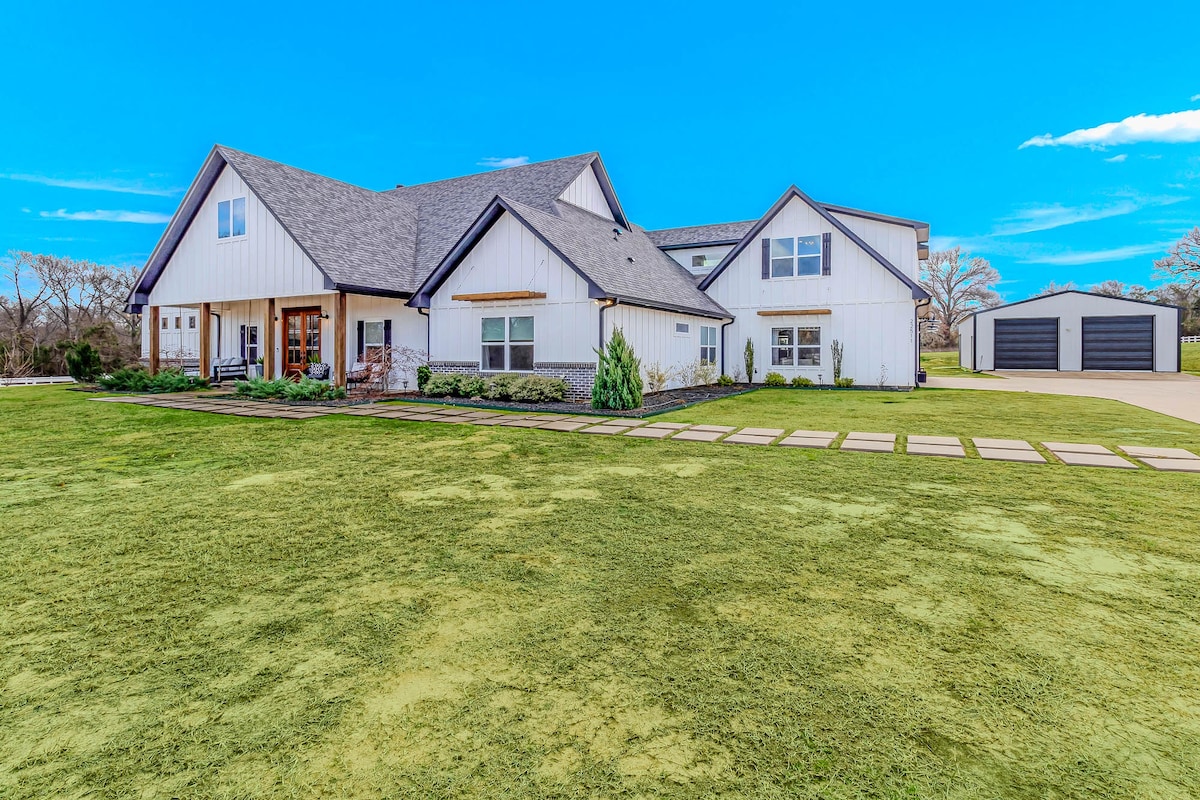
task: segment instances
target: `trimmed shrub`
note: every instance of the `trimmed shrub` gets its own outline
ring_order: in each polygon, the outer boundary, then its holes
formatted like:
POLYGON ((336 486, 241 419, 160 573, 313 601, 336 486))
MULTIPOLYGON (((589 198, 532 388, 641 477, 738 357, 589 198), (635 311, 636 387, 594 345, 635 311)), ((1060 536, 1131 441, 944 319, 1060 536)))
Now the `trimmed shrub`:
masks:
POLYGON ((639 360, 625 338, 622 329, 618 328, 613 331, 605 351, 595 350, 599 360, 592 393, 592 407, 599 409, 625 410, 639 408, 643 401, 643 387, 639 360))
POLYGON ((64 359, 69 374, 76 382, 92 382, 100 375, 102 368, 100 354, 88 342, 81 342, 72 345, 65 350, 64 359))
POLYGON ((419 391, 423 391, 428 381, 433 374, 432 369, 428 365, 422 364, 417 367, 416 372, 417 387, 419 391))
POLYGON ((429 377, 422 391, 425 395, 438 397, 453 396, 458 393, 461 375, 453 373, 445 374, 439 373, 429 377))
POLYGON ((791 384, 794 387, 800 388, 805 387, 810 387, 814 385, 814 382, 809 378, 802 376, 797 376, 792 379, 791 384))
POLYGON ((835 386, 839 388, 848 388, 854 385, 854 379, 849 377, 840 377, 835 380, 835 386))
POLYGON ((462 376, 459 382, 458 389, 458 394, 465 398, 482 397, 487 392, 488 386, 488 382, 484 377, 476 375, 470 375, 466 376, 462 376))
POLYGON ((728 375, 722 374, 717 380, 717 385, 723 387, 732 387, 735 383, 734 379, 728 375))
POLYGON ((787 385, 787 380, 782 374, 775 372, 769 372, 765 377, 764 382, 767 387, 782 387, 787 385))
POLYGON ((563 400, 567 388, 566 383, 562 379, 537 376, 524 376, 513 382, 510 391, 510 396, 513 401, 534 403, 559 401, 563 400))
POLYGON ((522 376, 511 373, 503 373, 492 376, 485 394, 485 398, 496 400, 506 400, 511 399, 512 393, 512 388, 516 381, 520 380, 522 376))
POLYGON ((343 399, 347 396, 344 387, 336 387, 328 383, 303 376, 296 382, 283 378, 271 380, 262 378, 254 378, 248 381, 236 381, 235 386, 235 395, 255 399, 285 399, 291 401, 318 401, 343 399))

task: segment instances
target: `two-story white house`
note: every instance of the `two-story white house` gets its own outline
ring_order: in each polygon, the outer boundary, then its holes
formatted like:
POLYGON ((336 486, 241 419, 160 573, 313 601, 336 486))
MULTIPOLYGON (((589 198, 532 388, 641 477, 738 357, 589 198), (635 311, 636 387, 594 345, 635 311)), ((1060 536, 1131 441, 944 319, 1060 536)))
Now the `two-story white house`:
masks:
POLYGON ((924 223, 817 203, 792 186, 759 220, 646 232, 627 219, 598 154, 588 154, 378 192, 340 182, 218 145, 213 149, 138 279, 128 305, 144 314, 143 354, 155 369, 167 343, 164 315, 196 318, 196 345, 203 372, 213 357, 262 358, 267 376, 298 374, 312 360, 330 363, 336 383, 375 347, 404 345, 425 352, 434 371, 524 372, 565 377, 575 398, 589 395, 600 346, 620 327, 644 364, 676 369, 703 361, 730 375, 742 370, 746 340, 755 343, 755 381, 771 371, 831 383, 833 341, 844 348, 843 374, 861 385, 912 386, 917 372, 917 317, 929 299, 915 279, 930 228, 924 223))

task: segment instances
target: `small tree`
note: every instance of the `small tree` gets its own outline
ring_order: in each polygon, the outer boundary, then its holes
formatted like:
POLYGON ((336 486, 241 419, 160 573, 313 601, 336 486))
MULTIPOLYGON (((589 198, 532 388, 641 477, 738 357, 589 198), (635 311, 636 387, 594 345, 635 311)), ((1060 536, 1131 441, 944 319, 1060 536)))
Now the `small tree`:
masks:
POLYGON ((77 382, 92 382, 100 373, 102 369, 100 354, 87 342, 82 342, 68 348, 64 356, 69 375, 77 382))
POLYGON ((832 340, 831 349, 834 382, 835 386, 842 377, 842 371, 844 355, 844 347, 840 340, 832 340))
POLYGON ((752 338, 747 338, 746 344, 744 350, 744 360, 746 373, 747 383, 752 384, 755 368, 755 354, 753 342, 752 338))
POLYGON ((627 410, 641 407, 643 399, 643 388, 639 361, 620 328, 613 330, 605 351, 595 350, 598 357, 597 372, 592 391, 592 407, 599 409, 627 410))
POLYGON ((666 388, 677 374, 677 369, 670 367, 664 367, 657 361, 645 366, 646 388, 651 392, 659 392, 666 388))

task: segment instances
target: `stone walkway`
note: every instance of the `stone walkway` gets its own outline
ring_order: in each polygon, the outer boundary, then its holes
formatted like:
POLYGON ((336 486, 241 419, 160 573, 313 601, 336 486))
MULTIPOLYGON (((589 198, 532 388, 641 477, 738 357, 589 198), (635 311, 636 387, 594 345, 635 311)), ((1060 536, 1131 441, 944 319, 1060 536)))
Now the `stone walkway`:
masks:
POLYGON ((259 418, 302 420, 332 415, 367 416, 383 419, 526 428, 593 435, 751 446, 775 446, 964 459, 977 454, 980 459, 1031 464, 1054 464, 1125 469, 1148 467, 1154 470, 1200 473, 1200 456, 1179 448, 1161 448, 1130 445, 1118 447, 1119 453, 1093 443, 1040 442, 1042 451, 1029 442, 1015 439, 972 438, 973 455, 957 437, 910 435, 901 443, 895 433, 814 431, 771 428, 695 425, 624 417, 606 418, 581 415, 497 412, 465 407, 445 407, 426 404, 385 403, 342 406, 290 405, 198 395, 93 397, 97 402, 113 402, 259 418))

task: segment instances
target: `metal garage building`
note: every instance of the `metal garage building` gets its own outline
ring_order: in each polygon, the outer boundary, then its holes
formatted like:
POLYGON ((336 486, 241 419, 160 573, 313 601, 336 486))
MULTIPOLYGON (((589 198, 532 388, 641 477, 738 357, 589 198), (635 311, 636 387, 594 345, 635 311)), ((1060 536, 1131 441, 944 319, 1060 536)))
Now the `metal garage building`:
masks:
POLYGON ((974 370, 1142 371, 1177 372, 1180 368, 1180 329, 1182 310, 1177 307, 1070 290, 976 312, 960 324, 960 366, 974 370))

